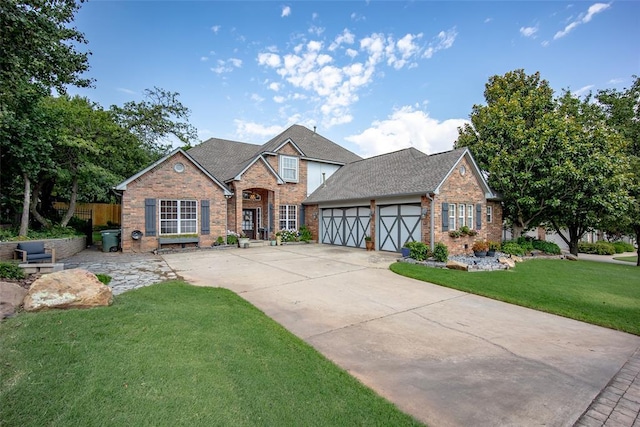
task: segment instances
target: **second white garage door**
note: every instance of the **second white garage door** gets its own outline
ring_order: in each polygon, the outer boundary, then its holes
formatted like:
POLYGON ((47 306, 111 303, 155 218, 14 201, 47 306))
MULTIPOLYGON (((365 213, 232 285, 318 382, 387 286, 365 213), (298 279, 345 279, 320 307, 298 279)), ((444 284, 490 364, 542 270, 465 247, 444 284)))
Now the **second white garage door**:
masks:
POLYGON ((421 206, 418 204, 399 204, 397 205, 380 206, 377 231, 378 241, 378 249, 388 251, 399 252, 406 241, 421 241, 422 232, 421 227, 421 206))

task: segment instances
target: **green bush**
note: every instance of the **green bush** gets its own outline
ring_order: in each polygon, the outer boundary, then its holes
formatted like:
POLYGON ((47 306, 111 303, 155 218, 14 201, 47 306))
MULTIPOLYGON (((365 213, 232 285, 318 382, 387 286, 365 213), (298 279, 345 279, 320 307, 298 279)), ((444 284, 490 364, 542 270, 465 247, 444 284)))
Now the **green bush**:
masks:
POLYGON ((100 282, 106 285, 107 285, 111 282, 112 278, 112 277, 106 274, 97 273, 96 276, 100 282))
POLYGON ((516 242, 523 250, 523 255, 527 253, 529 253, 534 250, 533 238, 527 237, 522 236, 517 239, 516 242))
POLYGON ((4 262, 0 262, 0 278, 11 279, 23 279, 25 276, 23 269, 19 267, 17 263, 4 262))
POLYGON ((310 242, 312 239, 312 234, 308 227, 306 225, 302 225, 299 229, 299 240, 305 242, 310 242))
POLYGON ((612 243, 617 254, 618 253, 630 252, 634 252, 636 251, 635 247, 631 244, 626 242, 618 241, 612 243))
POLYGON ((230 245, 235 245, 238 243, 238 239, 237 236, 229 234, 228 236, 227 234, 227 244, 230 245))
POLYGON ((508 241, 510 242, 504 242, 502 245, 501 252, 508 254, 513 255, 523 256, 525 253, 525 249, 522 248, 518 243, 513 241, 508 241))
POLYGON ((282 242, 294 242, 298 240, 298 232, 295 230, 288 230, 284 229, 280 231, 281 234, 281 238, 282 242))
POLYGON ((405 247, 409 248, 410 252, 409 257, 417 261, 424 261, 429 255, 429 247, 423 242, 414 241, 412 242, 406 242, 405 247))
POLYGON ((547 254, 557 255, 561 254, 561 250, 559 246, 555 243, 547 241, 539 240, 534 240, 532 243, 534 249, 541 251, 547 254))
POLYGON ((448 258, 448 249, 446 245, 443 243, 439 242, 435 244, 435 249, 434 247, 433 255, 436 261, 441 262, 446 262, 448 258))
POLYGON ((599 241, 595 243, 580 242, 578 245, 578 252, 581 253, 603 255, 612 255, 616 253, 614 245, 610 243, 602 241, 599 241))

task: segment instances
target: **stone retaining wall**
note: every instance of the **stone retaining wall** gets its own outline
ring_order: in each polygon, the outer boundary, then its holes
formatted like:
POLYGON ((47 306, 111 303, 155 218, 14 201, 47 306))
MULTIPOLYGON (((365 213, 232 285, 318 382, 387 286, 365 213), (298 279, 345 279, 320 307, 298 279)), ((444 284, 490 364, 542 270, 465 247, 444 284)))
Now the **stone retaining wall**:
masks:
MULTIPOLYGON (((79 237, 54 239, 40 240, 38 241, 44 241, 45 247, 48 249, 55 248, 56 254, 56 261, 69 257, 85 249, 86 245, 86 236, 77 236, 79 237)), ((13 242, 0 242, 0 260, 9 260, 13 259, 15 251, 19 242, 15 241, 13 242)))

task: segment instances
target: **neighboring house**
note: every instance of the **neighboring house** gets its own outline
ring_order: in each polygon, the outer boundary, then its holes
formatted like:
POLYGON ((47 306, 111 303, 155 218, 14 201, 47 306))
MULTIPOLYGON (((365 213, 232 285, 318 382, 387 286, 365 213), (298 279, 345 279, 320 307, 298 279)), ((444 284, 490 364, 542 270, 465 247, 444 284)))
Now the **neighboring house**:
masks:
POLYGON ((484 179, 468 150, 462 149, 429 156, 414 149, 407 149, 365 160, 307 128, 295 124, 262 146, 219 139, 210 139, 187 151, 178 149, 116 186, 122 195, 122 247, 125 252, 153 251, 170 236, 183 236, 197 240, 200 246, 211 246, 218 237, 225 237, 228 230, 245 233, 252 238, 268 238, 280 229, 296 229, 306 223, 318 242, 364 248, 364 236, 371 235, 379 250, 398 251, 407 240, 422 240, 428 243, 443 241, 453 254, 469 250, 473 240, 480 238, 500 240, 502 211, 499 203, 484 179), (448 231, 466 224, 480 233, 474 238, 450 238, 448 231))

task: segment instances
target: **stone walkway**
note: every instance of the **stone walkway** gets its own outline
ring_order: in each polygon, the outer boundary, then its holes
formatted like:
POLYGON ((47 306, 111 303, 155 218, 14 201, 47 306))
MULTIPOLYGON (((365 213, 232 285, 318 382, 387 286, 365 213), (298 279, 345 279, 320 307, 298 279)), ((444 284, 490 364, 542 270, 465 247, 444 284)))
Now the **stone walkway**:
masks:
POLYGON ((161 256, 150 253, 130 254, 124 254, 120 252, 112 253, 104 253, 94 247, 83 251, 73 256, 63 260, 65 269, 80 268, 87 270, 95 274, 100 273, 110 275, 112 279, 109 285, 112 289, 114 296, 126 291, 147 286, 167 280, 179 278, 176 274, 167 264, 161 256))
POLYGON ((579 418, 574 427, 640 427, 640 348, 635 353, 597 397, 584 414, 579 418))

